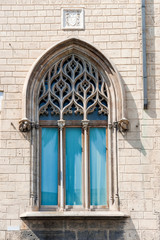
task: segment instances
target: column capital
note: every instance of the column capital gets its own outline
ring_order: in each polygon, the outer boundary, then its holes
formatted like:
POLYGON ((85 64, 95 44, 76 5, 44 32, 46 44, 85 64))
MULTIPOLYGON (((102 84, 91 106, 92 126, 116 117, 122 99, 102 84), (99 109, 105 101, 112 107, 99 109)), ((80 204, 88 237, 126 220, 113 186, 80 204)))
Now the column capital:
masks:
POLYGON ((58 125, 60 129, 63 129, 65 125, 65 120, 58 120, 58 125))
POLYGON ((81 123, 82 121, 82 125, 85 130, 88 126, 89 122, 89 121, 90 120, 82 120, 81 123))

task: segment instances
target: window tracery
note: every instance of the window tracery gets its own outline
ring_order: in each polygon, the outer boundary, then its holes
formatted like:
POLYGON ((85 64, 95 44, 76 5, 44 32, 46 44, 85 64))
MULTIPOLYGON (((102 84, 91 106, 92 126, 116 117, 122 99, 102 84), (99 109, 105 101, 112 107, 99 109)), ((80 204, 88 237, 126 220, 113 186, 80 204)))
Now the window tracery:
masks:
POLYGON ((108 103, 107 86, 105 81, 103 75, 98 72, 95 66, 78 56, 73 54, 60 60, 53 65, 48 71, 43 78, 40 86, 39 95, 39 115, 59 115, 61 120, 65 114, 82 114, 85 121, 87 119, 87 115, 93 112, 97 107, 98 111, 98 114, 108 115, 108 103))

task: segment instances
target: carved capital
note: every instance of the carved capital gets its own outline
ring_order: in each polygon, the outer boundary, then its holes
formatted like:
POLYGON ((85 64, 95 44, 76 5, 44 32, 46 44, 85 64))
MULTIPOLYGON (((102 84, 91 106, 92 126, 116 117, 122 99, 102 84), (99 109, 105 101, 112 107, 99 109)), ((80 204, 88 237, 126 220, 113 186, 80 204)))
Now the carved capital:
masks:
POLYGON ((65 120, 58 120, 58 125, 60 129, 63 129, 65 125, 65 120))
POLYGON ((82 125, 84 129, 87 129, 89 122, 89 120, 82 120, 82 125))
POLYGON ((119 121, 118 122, 118 128, 119 132, 124 133, 127 131, 128 131, 129 121, 128 119, 124 118, 123 118, 119 121))
POLYGON ((19 130, 22 132, 29 132, 31 129, 31 122, 26 118, 25 118, 19 121, 19 130))

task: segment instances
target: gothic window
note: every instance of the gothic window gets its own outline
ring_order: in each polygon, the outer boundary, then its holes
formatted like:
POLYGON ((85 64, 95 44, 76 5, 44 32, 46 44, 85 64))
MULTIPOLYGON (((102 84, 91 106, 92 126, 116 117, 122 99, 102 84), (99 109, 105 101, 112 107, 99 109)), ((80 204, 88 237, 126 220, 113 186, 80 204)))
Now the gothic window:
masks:
POLYGON ((91 209, 108 208, 108 198, 107 194, 108 186, 108 166, 107 161, 108 147, 107 143, 108 135, 108 102, 107 83, 102 73, 98 70, 94 64, 76 54, 72 54, 62 58, 53 64, 50 68, 44 75, 40 83, 38 93, 39 120, 40 128, 40 204, 41 208, 72 209, 91 209))
MULTIPOLYGON (((73 210, 71 213, 67 211, 62 214, 74 214, 75 209, 86 210, 98 210, 106 209, 111 211, 103 211, 104 215, 112 211, 119 210, 118 175, 118 146, 119 132, 123 134, 127 131, 129 122, 126 118, 126 114, 125 93, 122 79, 113 63, 94 47, 87 43, 78 39, 72 38, 59 43, 45 51, 35 62, 27 76, 24 86, 22 103, 23 107, 22 120, 21 118, 19 128, 21 132, 27 132, 30 142, 31 169, 30 182, 30 191, 32 210, 36 211, 52 209, 58 210, 73 210)), ((92 215, 93 211, 79 211, 83 215, 92 215)), ((44 211, 37 213, 43 215, 44 211)), ((99 216, 99 210, 95 212, 99 216)), ((117 216, 122 215, 117 212, 117 216)))

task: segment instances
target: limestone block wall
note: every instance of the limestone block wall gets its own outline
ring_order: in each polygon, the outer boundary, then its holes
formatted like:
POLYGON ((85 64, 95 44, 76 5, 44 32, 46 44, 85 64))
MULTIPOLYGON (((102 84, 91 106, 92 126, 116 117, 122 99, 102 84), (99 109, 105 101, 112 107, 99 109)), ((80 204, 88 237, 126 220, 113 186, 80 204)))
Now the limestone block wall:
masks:
POLYGON ((0 113, 0 240, 27 239, 46 239, 51 234, 49 239, 103 239, 158 240, 160 236, 160 129, 160 29, 160 7, 159 0, 146 0, 147 71, 148 79, 148 110, 143 110, 142 50, 141 7, 141 0, 22 0, 2 0, 0 6, 0 88, 2 103, 0 113), (36 59, 49 47, 61 41, 72 37, 79 38, 92 44, 113 61, 120 73, 124 82, 126 94, 127 116, 130 122, 129 131, 124 137, 119 133, 118 152, 119 157, 118 170, 118 176, 120 203, 120 210, 126 213, 131 217, 126 220, 115 220, 107 219, 100 222, 95 219, 96 227, 93 227, 93 221, 82 219, 75 222, 70 220, 49 221, 47 226, 44 221, 36 222, 27 222, 20 220, 20 214, 31 209, 30 186, 30 135, 19 132, 18 123, 22 116, 22 90, 27 73, 36 59), (84 8, 85 14, 85 30, 62 30, 61 25, 61 8, 84 8))

